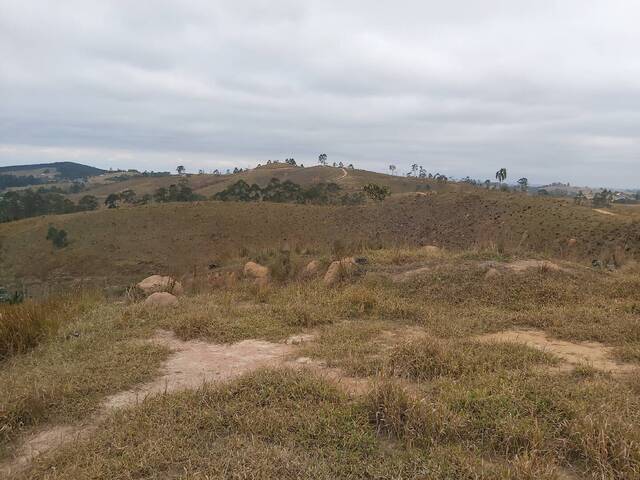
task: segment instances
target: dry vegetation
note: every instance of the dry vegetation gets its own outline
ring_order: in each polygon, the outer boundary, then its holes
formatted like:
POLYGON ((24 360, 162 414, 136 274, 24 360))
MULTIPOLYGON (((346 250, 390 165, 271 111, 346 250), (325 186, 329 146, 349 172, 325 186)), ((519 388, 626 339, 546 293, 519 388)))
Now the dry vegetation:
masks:
MULTIPOLYGON (((98 419, 101 427, 82 438, 39 457, 20 476, 33 479, 130 478, 553 478, 640 479, 640 370, 607 371, 591 364, 569 365, 551 347, 544 351, 516 342, 482 341, 483 335, 519 328, 535 329, 568 342, 592 341, 612 349, 613 359, 640 368, 640 275, 634 263, 612 272, 564 260, 553 259, 562 269, 535 266, 520 273, 506 267, 524 255, 515 250, 493 249, 445 251, 423 248, 361 249, 357 252, 369 260, 361 275, 330 289, 313 280, 298 281, 298 272, 311 255, 307 252, 247 249, 237 263, 252 257, 282 268, 277 280, 264 289, 244 281, 212 290, 204 283, 192 282, 190 294, 181 298, 178 306, 161 309, 97 299, 63 311, 72 315, 37 337, 26 353, 16 349, 0 365, 0 426, 3 457, 12 458, 25 435, 39 427, 88 419, 106 397, 154 377, 169 351, 148 341, 158 328, 173 330, 180 338, 227 344, 251 338, 283 343, 291 334, 312 333, 312 339, 291 347, 291 359, 278 368, 260 369, 227 383, 207 384, 198 389, 157 395, 98 419), (365 391, 349 389, 348 378, 361 378, 365 391), (484 279, 489 263, 500 271, 496 277, 484 279), (300 357, 308 358, 309 370, 295 367, 300 357)), ((334 245, 335 256, 344 254, 344 246, 334 245)), ((328 248, 323 258, 325 266, 332 256, 328 248)))
POLYGON ((640 256, 640 223, 631 217, 602 215, 587 207, 574 206, 563 201, 475 189, 457 192, 446 190, 428 195, 398 195, 380 204, 341 207, 263 203, 255 204, 210 201, 193 204, 162 204, 28 219, 0 225, 0 285, 11 286, 19 279, 32 294, 48 293, 55 286, 82 284, 122 290, 136 279, 155 273, 170 274, 177 277, 206 271, 208 263, 232 264, 243 251, 256 252, 286 244, 294 251, 330 255, 338 238, 344 251, 356 251, 363 248, 392 248, 436 243, 447 248, 463 250, 493 246, 499 252, 538 252, 548 255, 584 261, 588 264, 596 258, 603 264, 621 265, 640 256), (50 224, 67 232, 70 245, 57 250, 45 238, 50 224), (572 238, 577 240, 575 247, 569 247, 566 242, 572 238))

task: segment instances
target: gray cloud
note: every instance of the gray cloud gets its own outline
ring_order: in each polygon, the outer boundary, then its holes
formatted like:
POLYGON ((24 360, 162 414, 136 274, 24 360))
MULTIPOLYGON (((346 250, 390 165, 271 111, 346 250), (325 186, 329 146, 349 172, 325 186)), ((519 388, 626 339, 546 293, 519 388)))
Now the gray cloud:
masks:
POLYGON ((637 23, 640 7, 633 1, 576 0, 531 2, 523 0, 374 2, 325 0, 171 1, 68 0, 64 2, 0 0, 0 164, 71 159, 111 167, 173 169, 179 161, 191 169, 254 165, 267 159, 292 156, 308 165, 323 151, 332 159, 382 171, 390 163, 405 167, 413 163, 456 176, 488 177, 503 165, 515 176, 528 176, 534 184, 557 180, 590 185, 640 186, 640 57, 636 52, 640 39, 637 23))

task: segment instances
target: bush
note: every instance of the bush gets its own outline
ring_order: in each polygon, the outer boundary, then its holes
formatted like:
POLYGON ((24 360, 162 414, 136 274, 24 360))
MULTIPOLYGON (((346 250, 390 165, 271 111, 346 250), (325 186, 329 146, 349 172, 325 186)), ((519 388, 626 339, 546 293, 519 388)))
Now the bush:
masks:
POLYGON ((58 230, 56 227, 50 226, 47 233, 46 239, 52 241, 53 245, 57 248, 65 248, 68 244, 67 235, 66 231, 62 229, 58 230))
POLYGON ((384 186, 380 186, 373 183, 371 183, 364 186, 363 190, 366 195, 373 200, 378 201, 383 201, 389 194, 390 196, 390 191, 388 187, 384 186))

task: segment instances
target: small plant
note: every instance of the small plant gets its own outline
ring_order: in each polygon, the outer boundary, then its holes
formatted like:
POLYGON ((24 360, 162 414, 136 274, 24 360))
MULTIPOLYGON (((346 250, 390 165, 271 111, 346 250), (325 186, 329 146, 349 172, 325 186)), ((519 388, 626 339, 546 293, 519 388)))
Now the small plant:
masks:
POLYGON ((68 245, 67 232, 61 228, 60 230, 52 226, 50 226, 47 233, 46 239, 51 241, 56 248, 63 248, 68 245))
POLYGON ((370 198, 375 201, 383 201, 389 194, 390 196, 390 191, 388 187, 384 186, 380 186, 373 183, 371 183, 364 186, 363 189, 364 193, 370 198))

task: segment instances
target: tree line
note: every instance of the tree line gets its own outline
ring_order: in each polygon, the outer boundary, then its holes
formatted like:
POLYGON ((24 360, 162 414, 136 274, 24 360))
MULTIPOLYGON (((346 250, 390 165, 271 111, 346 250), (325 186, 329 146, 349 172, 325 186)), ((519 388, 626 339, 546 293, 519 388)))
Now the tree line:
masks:
POLYGON ((315 184, 308 187, 304 187, 289 180, 282 182, 276 178, 272 178, 264 188, 255 183, 250 185, 245 180, 240 180, 221 191, 213 195, 212 199, 223 201, 257 202, 261 201, 283 203, 316 204, 334 204, 351 205, 364 203, 365 198, 362 192, 349 193, 341 191, 341 187, 337 184, 332 182, 315 184))
POLYGON ((40 215, 74 213, 72 212, 95 210, 98 206, 98 201, 96 197, 91 195, 85 195, 76 203, 75 203, 62 194, 48 191, 44 189, 35 190, 31 189, 26 189, 7 192, 0 196, 0 222, 7 222, 40 215))
POLYGON ((150 203, 153 201, 158 203, 177 202, 189 202, 203 200, 207 199, 204 196, 194 193, 187 180, 183 179, 177 184, 172 184, 167 187, 161 187, 155 190, 153 194, 146 194, 139 196, 133 189, 128 189, 121 192, 109 194, 104 203, 107 208, 116 208, 122 204, 137 205, 142 205, 150 203))

